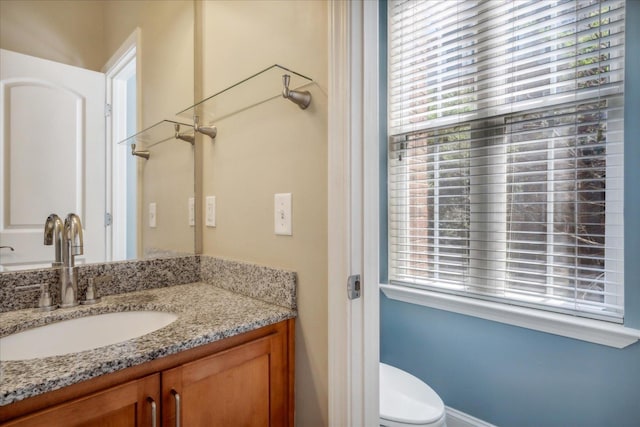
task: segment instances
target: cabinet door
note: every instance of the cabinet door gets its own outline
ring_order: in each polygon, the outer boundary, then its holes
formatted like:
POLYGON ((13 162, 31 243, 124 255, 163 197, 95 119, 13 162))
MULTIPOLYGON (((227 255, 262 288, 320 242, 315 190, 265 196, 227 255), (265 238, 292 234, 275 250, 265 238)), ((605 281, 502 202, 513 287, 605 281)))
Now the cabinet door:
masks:
POLYGON ((159 406, 160 374, 156 374, 130 382, 66 403, 59 405, 13 421, 4 426, 9 427, 146 427, 152 427, 154 419, 152 412, 154 405, 157 417, 155 425, 159 427, 160 417, 159 406))
POLYGON ((163 418, 163 427, 179 426, 190 427, 241 426, 245 427, 284 426, 288 425, 287 403, 288 399, 288 373, 286 365, 286 344, 282 334, 273 334, 181 366, 162 373, 163 418))

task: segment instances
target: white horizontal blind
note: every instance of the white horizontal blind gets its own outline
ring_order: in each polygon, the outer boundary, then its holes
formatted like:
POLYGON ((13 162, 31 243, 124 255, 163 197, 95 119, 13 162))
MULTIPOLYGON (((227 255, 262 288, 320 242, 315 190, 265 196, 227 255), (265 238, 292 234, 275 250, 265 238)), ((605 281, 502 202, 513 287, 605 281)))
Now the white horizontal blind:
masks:
POLYGON ((616 321, 623 317, 623 133, 624 1, 392 1, 389 7, 389 210, 390 280, 417 286, 427 286, 480 297, 616 321))

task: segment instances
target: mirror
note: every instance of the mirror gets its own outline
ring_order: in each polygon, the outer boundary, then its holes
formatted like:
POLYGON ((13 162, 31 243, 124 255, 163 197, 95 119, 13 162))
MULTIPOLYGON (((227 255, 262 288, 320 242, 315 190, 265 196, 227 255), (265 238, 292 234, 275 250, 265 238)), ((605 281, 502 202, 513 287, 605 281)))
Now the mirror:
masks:
MULTIPOLYGON (((149 159, 131 156, 131 146, 117 142, 164 119, 174 119, 177 112, 193 103, 194 83, 194 2, 182 0, 153 1, 67 0, 1 0, 0 5, 0 47, 6 55, 19 54, 17 63, 30 58, 46 60, 46 66, 35 66, 36 77, 21 80, 12 77, 16 66, 3 58, 0 91, 0 246, 9 246, 0 250, 0 272, 47 267, 54 261, 54 248, 43 244, 44 222, 51 212, 63 218, 70 212, 78 213, 84 224, 84 255, 75 258, 78 264, 194 253, 195 229, 191 221, 190 201, 194 194, 194 154, 192 145, 172 138, 171 134, 161 140, 138 143, 136 149, 150 151, 149 159), (79 82, 79 75, 101 76, 111 110, 105 120, 105 104, 89 108, 90 101, 80 91, 68 90, 66 83, 44 84, 43 69, 50 67, 54 75, 79 82), (56 114, 68 107, 74 117, 58 119, 56 114), (135 46, 134 61, 125 63, 129 46, 135 46)), ((91 81, 84 86, 100 87, 91 81)))

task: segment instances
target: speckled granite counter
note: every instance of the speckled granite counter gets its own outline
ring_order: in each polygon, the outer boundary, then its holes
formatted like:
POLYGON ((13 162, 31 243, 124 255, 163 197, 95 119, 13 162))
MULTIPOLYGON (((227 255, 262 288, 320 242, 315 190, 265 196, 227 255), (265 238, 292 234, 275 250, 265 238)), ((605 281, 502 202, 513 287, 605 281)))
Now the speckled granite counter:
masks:
POLYGON ((73 354, 31 360, 0 362, 0 406, 7 404, 159 358, 295 317, 295 309, 283 307, 228 291, 204 282, 187 284, 102 297, 102 302, 92 306, 83 306, 44 313, 31 309, 0 313, 0 336, 56 321, 96 314, 121 311, 150 310, 171 312, 178 315, 178 319, 169 325, 147 335, 121 343, 73 354))

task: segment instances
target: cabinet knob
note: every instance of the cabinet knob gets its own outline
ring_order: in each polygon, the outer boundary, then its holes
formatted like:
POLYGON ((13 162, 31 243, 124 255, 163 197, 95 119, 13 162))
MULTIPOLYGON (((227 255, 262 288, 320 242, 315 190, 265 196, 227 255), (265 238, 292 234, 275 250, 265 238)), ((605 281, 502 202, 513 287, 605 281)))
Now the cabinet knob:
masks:
POLYGON ((147 400, 150 404, 151 408, 151 426, 153 427, 157 427, 157 407, 156 403, 153 398, 149 396, 148 398, 147 396, 147 400))
POLYGON ((180 427, 181 423, 180 421, 181 419, 181 401, 179 393, 174 389, 173 390, 172 388, 171 393, 174 397, 175 403, 175 427, 180 427))

